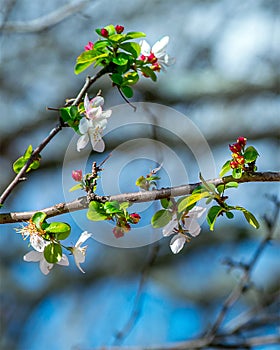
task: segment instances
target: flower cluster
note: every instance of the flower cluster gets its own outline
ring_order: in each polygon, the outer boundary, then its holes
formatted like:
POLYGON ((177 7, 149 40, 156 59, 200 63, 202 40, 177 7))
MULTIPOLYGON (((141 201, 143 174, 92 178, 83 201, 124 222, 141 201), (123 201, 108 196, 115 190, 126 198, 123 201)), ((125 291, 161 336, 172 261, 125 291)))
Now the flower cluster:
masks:
POLYGON ((120 216, 117 218, 116 225, 113 230, 113 233, 116 238, 118 238, 123 237, 125 233, 129 232, 131 229, 131 225, 129 224, 137 224, 140 220, 141 219, 140 215, 136 213, 133 213, 128 216, 129 217, 121 216, 120 216))
POLYGON ((170 242, 170 248, 173 253, 176 254, 180 252, 184 246, 185 243, 190 241, 191 237, 195 237, 199 235, 201 228, 197 220, 197 219, 201 217, 206 210, 206 208, 196 206, 188 211, 184 212, 184 213, 179 220, 178 217, 177 212, 174 212, 171 219, 168 224, 164 226, 162 232, 165 237, 169 236, 174 234, 170 242))
MULTIPOLYGON (((158 72, 166 66, 170 65, 172 61, 170 57, 166 52, 166 48, 168 44, 169 40, 169 36, 164 36, 164 37, 155 43, 152 47, 144 40, 140 41, 141 53, 140 57, 138 58, 141 60, 145 63, 149 63, 151 65, 148 67, 154 71, 158 71, 158 72)), ((144 73, 142 74, 147 77, 149 77, 144 73)))
POLYGON ((98 95, 89 101, 87 93, 84 99, 84 103, 85 117, 80 120, 79 127, 79 131, 82 136, 78 139, 77 146, 77 150, 79 151, 84 148, 85 148, 90 140, 93 150, 99 152, 103 152, 105 148, 105 144, 102 138, 103 131, 106 127, 107 123, 107 119, 111 116, 112 110, 103 111, 102 107, 104 103, 104 98, 98 95))
MULTIPOLYGON (((68 224, 57 222, 53 222, 49 224, 45 221, 46 215, 42 212, 36 212, 28 223, 28 225, 15 230, 22 235, 24 239, 29 238, 30 245, 32 246, 33 250, 24 255, 23 260, 27 262, 39 262, 39 266, 42 273, 46 275, 49 273, 55 264, 66 266, 70 265, 68 258, 62 251, 62 244, 59 242, 69 236, 71 228, 68 224)), ((76 266, 84 273, 80 265, 80 264, 85 262, 86 246, 80 246, 89 238, 93 236, 85 230, 80 236, 78 240, 74 246, 64 247, 66 249, 73 255, 76 266)))
POLYGON ((236 143, 229 145, 229 148, 232 153, 232 159, 233 159, 230 163, 230 167, 233 169, 240 168, 242 169, 245 163, 245 159, 243 154, 245 146, 246 146, 247 139, 244 137, 238 137, 236 143))

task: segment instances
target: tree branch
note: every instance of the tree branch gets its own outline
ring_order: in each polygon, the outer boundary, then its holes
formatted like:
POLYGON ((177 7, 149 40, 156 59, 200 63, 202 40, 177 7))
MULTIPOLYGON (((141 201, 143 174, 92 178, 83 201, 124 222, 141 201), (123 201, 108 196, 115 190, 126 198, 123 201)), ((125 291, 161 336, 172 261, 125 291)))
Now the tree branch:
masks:
POLYGON ((12 21, 4 23, 1 29, 3 31, 10 32, 25 33, 29 33, 40 32, 61 22, 66 18, 81 10, 90 0, 80 0, 65 5, 46 15, 40 17, 33 20, 27 21, 20 21, 14 22, 12 21))
MULTIPOLYGON (((198 182, 199 183, 189 184, 173 187, 149 191, 137 192, 120 194, 100 197, 96 196, 96 200, 103 201, 101 202, 108 201, 129 202, 134 203, 147 202, 161 199, 186 195, 191 194, 194 189, 202 183, 198 182)), ((48 217, 54 217, 65 213, 72 212, 88 208, 88 201, 86 195, 73 201, 56 204, 51 207, 39 210, 26 212, 13 212, 0 214, 0 224, 20 222, 29 220, 36 212, 41 211, 47 214, 48 217)), ((210 180, 206 181, 215 185, 216 186, 233 181, 240 183, 255 182, 280 182, 280 172, 257 172, 255 173, 249 173, 245 174, 239 179, 235 179, 230 176, 210 180)))

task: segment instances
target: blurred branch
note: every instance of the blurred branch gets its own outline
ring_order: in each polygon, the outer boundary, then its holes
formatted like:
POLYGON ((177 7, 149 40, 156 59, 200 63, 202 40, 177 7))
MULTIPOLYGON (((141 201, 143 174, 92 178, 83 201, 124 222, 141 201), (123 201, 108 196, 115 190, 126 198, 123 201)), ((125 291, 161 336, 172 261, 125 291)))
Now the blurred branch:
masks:
MULTIPOLYGON (((148 191, 127 193, 115 195, 103 196, 99 196, 95 195, 91 200, 95 200, 103 202, 110 201, 127 202, 136 203, 153 201, 165 198, 169 198, 191 194, 194 189, 202 183, 200 182, 196 183, 148 191)), ((48 217, 57 216, 66 213, 86 209, 89 203, 87 196, 83 196, 71 202, 67 202, 56 204, 51 207, 35 211, 23 212, 4 213, 0 214, 0 224, 19 222, 29 220, 36 212, 41 211, 47 214, 48 217)), ((239 179, 235 179, 231 176, 228 176, 211 180, 206 181, 216 186, 233 181, 240 183, 255 182, 280 182, 280 172, 257 172, 255 173, 246 173, 239 179)))
MULTIPOLYGON (((0 197, 0 205, 4 203, 7 198, 11 193, 17 185, 20 181, 21 182, 27 178, 23 178, 26 174, 27 170, 34 160, 39 157, 40 153, 49 143, 53 138, 55 136, 62 130, 62 127, 66 126, 60 118, 60 122, 49 134, 39 145, 32 153, 30 157, 26 163, 4 191, 0 197)), ((76 98, 72 101, 67 104, 73 106, 78 105, 82 99, 84 95, 92 84, 97 81, 100 77, 107 73, 107 68, 105 67, 99 71, 95 76, 91 77, 88 76, 84 85, 79 92, 76 98)))
POLYGON ((25 33, 29 33, 40 32, 61 22, 66 18, 81 10, 90 0, 79 0, 62 6, 50 13, 30 21, 19 21, 15 22, 11 21, 6 23, 4 22, 1 28, 2 31, 8 32, 25 33))

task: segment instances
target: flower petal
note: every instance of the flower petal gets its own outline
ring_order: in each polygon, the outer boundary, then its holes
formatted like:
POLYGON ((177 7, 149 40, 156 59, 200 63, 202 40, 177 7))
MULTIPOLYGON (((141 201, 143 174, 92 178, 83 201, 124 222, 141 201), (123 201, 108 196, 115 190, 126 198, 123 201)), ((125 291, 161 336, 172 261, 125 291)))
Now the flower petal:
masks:
POLYGON ((165 226, 164 225, 162 232, 164 237, 165 236, 171 236, 169 235, 174 234, 174 229, 177 228, 178 228, 178 222, 176 214, 175 216, 173 216, 170 222, 165 226))
POLYGON ((191 218, 197 218, 201 217, 206 210, 207 209, 199 206, 195 206, 195 207, 191 209, 188 213, 188 216, 191 218))
POLYGON ((84 99, 84 103, 85 111, 87 112, 91 107, 89 99, 87 94, 86 94, 84 99))
POLYGON ((89 141, 89 137, 88 134, 84 134, 86 135, 82 135, 78 140, 77 145, 77 151, 79 151, 79 153, 81 149, 85 148, 89 141))
POLYGON ((97 152, 101 152, 100 153, 104 151, 105 149, 105 144, 102 138, 101 138, 97 141, 92 142, 92 138, 91 141, 93 150, 97 152))
POLYGON ((101 116, 104 118, 109 118, 111 116, 112 112, 112 110, 106 110, 108 111, 103 111, 101 116))
POLYGON ((104 102, 104 98, 101 96, 97 96, 93 98, 90 102, 91 106, 93 107, 97 107, 101 106, 99 107, 103 106, 104 102))
POLYGON ((60 261, 56 263, 59 265, 66 266, 70 265, 69 264, 69 261, 67 256, 64 254, 62 254, 62 257, 60 261))
POLYGON ((201 230, 201 228, 197 221, 195 220, 191 220, 188 224, 188 233, 192 236, 194 237, 198 236, 201 230))
POLYGON ((75 247, 78 247, 88 239, 93 236, 91 235, 93 234, 86 232, 88 231, 84 231, 84 233, 83 231, 75 245, 75 247))
POLYGON ((41 259, 39 264, 41 272, 45 275, 47 275, 53 267, 53 264, 46 261, 44 257, 41 258, 43 259, 41 259))
POLYGON ((147 42, 146 40, 141 40, 139 44, 141 48, 141 54, 146 55, 144 56, 149 56, 151 51, 151 47, 150 46, 147 42))
POLYGON ((180 252, 184 246, 185 242, 186 242, 186 238, 181 234, 177 234, 171 239, 170 243, 170 247, 173 253, 176 254, 180 252))
POLYGON ((79 130, 81 134, 85 134, 87 133, 90 126, 90 124, 87 118, 82 118, 79 123, 79 130))
POLYGON ((152 51, 157 58, 163 57, 165 54, 165 49, 169 41, 169 36, 164 36, 164 37, 155 43, 152 48, 152 51))
POLYGON ((29 262, 37 262, 41 260, 42 256, 42 254, 44 253, 40 252, 34 250, 29 252, 23 256, 23 260, 29 262))
POLYGON ((46 244, 46 241, 39 235, 33 234, 31 235, 30 236, 30 243, 35 250, 37 250, 37 252, 43 252, 45 248, 46 244))

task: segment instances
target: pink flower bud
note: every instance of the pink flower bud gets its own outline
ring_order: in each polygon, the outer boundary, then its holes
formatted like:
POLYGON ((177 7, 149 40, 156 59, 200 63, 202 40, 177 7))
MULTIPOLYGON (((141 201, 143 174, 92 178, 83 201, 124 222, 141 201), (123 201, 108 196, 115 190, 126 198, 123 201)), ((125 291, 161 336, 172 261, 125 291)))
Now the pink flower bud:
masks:
POLYGON ((72 178, 75 180, 73 181, 81 182, 83 178, 82 171, 83 170, 73 170, 72 173, 72 178))
POLYGON ((124 27, 120 25, 116 25, 115 28, 116 32, 119 34, 120 34, 124 31, 124 27))
POLYGON ((101 29, 101 34, 102 36, 107 38, 109 35, 108 30, 104 28, 101 29))
POLYGON ((85 51, 88 51, 93 49, 94 48, 94 44, 92 42, 88 42, 88 44, 84 47, 85 51))
POLYGON ((123 231, 120 227, 116 226, 115 228, 114 226, 113 233, 116 238, 120 238, 124 236, 124 232, 123 231))
POLYGON ((131 213, 133 214, 130 214, 130 218, 132 223, 135 224, 137 224, 141 218, 139 214, 135 213, 131 213))
POLYGON ((157 59, 155 55, 151 52, 149 56, 148 57, 148 62, 153 63, 157 62, 157 59))

